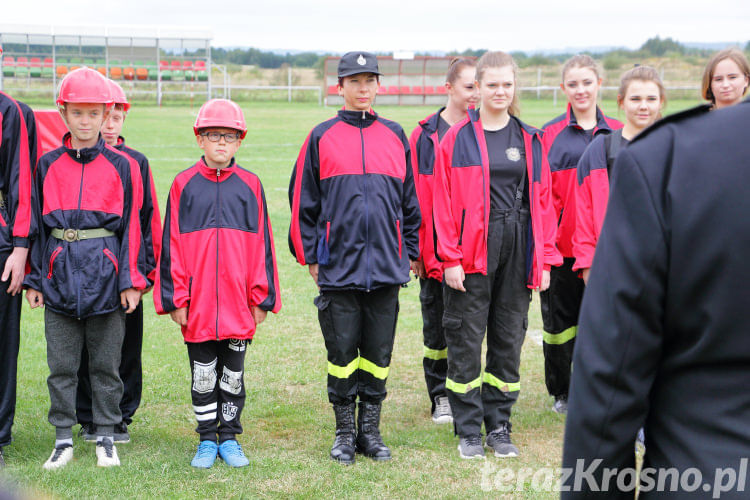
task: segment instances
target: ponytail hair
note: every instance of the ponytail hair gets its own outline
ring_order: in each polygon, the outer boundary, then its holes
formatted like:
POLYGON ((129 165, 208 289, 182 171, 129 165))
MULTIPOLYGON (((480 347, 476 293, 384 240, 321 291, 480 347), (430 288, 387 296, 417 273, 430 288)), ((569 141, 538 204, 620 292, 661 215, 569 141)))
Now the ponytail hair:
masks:
MULTIPOLYGON (((511 55, 501 51, 489 51, 481 56, 476 66, 476 80, 481 83, 484 73, 487 68, 498 68, 508 66, 512 67, 515 85, 517 79, 518 67, 515 61, 511 55)), ((519 116, 520 112, 520 103, 517 86, 514 85, 514 95, 508 111, 511 116, 519 116)))
POLYGON ((476 66, 476 61, 468 58, 455 57, 450 61, 446 77, 446 82, 453 85, 458 78, 462 70, 466 68, 472 68, 476 66))

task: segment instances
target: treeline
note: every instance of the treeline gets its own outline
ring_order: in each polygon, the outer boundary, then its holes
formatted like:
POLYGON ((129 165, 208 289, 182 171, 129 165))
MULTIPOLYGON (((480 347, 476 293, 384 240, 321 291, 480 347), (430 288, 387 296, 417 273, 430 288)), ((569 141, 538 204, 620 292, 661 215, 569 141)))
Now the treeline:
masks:
POLYGON ((234 48, 236 49, 212 48, 211 51, 212 61, 217 64, 228 64, 253 65, 263 68, 279 68, 285 64, 295 67, 314 67, 318 64, 320 60, 326 57, 313 52, 305 52, 293 54, 287 53, 283 55, 272 52, 264 51, 254 48, 244 49, 234 48))

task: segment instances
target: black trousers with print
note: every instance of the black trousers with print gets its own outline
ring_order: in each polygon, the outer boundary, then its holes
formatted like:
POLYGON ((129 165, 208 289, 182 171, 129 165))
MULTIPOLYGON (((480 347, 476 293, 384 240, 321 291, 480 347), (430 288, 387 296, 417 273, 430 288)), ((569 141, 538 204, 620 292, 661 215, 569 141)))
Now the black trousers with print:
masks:
POLYGON ((446 286, 444 290, 444 311, 443 322, 448 349, 448 369, 446 387, 454 418, 455 431, 460 436, 480 434, 483 421, 487 432, 494 430, 502 423, 510 420, 511 410, 520 392, 520 362, 521 350, 528 324, 528 311, 531 295, 526 283, 526 260, 529 225, 529 211, 524 209, 491 210, 489 225, 487 275, 478 273, 466 274, 464 283, 465 293, 446 286), (481 369, 481 355, 485 329, 487 333, 487 349, 484 375, 481 369))
POLYGON ((328 396, 331 403, 337 405, 349 404, 357 400, 378 403, 383 401, 387 394, 385 387, 391 360, 399 305, 398 298, 400 286, 394 285, 369 291, 343 290, 322 290, 315 302, 327 352, 328 364, 328 396))
POLYGON ((227 340, 186 343, 190 362, 192 383, 191 390, 192 405, 198 424, 195 430, 200 436, 200 440, 217 441, 217 434, 219 443, 235 438, 235 434, 242 434, 241 415, 245 403, 244 366, 246 347, 250 344, 249 340, 226 339, 227 340))
MULTIPOLYGON (((17 364, 20 339, 20 327, 22 296, 20 293, 14 296, 6 293, 11 281, 9 277, 6 282, 0 282, 0 431, 0 448, 11 443, 11 431, 14 420, 16 401, 17 364)), ((0 255, 0 273, 4 269, 6 260, 9 254, 0 255)))

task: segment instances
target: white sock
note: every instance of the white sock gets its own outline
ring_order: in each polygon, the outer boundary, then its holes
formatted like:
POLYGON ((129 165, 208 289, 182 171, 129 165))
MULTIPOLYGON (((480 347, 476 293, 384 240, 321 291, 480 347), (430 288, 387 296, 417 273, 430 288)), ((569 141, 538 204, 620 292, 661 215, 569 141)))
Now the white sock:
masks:
POLYGON ((59 448, 65 446, 63 445, 68 445, 73 446, 73 442, 72 438, 67 438, 65 439, 56 439, 55 444, 55 448, 59 448))

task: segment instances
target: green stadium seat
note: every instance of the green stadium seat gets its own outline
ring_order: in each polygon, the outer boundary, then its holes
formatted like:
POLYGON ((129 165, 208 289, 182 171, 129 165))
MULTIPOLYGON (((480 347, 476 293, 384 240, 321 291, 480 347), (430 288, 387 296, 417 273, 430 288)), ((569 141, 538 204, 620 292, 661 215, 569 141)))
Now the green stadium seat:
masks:
POLYGON ((41 77, 44 78, 53 78, 54 74, 54 68, 46 66, 41 67, 41 77))
POLYGON ((204 82, 208 80, 208 75, 206 71, 204 70, 200 70, 196 72, 196 76, 198 81, 204 82))
POLYGON ((161 80, 164 81, 171 81, 172 79, 172 74, 171 70, 167 70, 163 69, 161 71, 161 80))
POLYGON ((186 81, 194 81, 195 79, 195 72, 192 70, 187 69, 187 70, 184 71, 184 76, 186 81))
POLYGON ((180 70, 172 70, 172 79, 175 81, 181 81, 185 80, 185 75, 184 71, 180 70))
POLYGON ((31 77, 37 78, 41 77, 41 68, 42 64, 40 58, 36 57, 32 57, 29 64, 30 70, 29 68, 29 73, 31 77))

